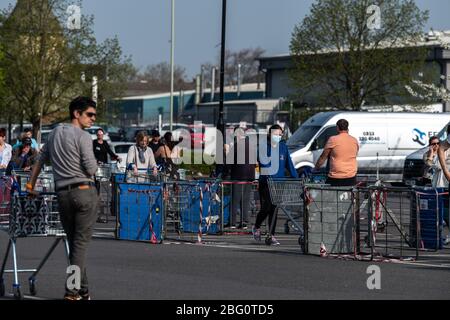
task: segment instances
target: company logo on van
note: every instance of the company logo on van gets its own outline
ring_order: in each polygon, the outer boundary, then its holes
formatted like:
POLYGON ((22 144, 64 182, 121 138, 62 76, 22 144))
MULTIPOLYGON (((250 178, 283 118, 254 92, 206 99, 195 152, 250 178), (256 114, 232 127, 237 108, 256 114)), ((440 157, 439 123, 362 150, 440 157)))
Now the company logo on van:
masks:
POLYGON ((416 128, 413 131, 414 138, 412 139, 414 143, 415 142, 416 142, 422 146, 425 146, 426 144, 426 138, 427 134, 416 128))

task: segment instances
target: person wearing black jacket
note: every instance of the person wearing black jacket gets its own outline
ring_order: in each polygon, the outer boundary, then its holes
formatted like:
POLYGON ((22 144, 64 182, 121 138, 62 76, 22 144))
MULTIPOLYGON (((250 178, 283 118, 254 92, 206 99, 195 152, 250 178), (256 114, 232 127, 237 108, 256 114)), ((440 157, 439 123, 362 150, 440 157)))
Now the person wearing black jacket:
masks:
POLYGON ((152 150, 154 155, 158 151, 160 147, 164 146, 164 143, 162 143, 161 138, 159 131, 155 129, 156 130, 152 130, 150 136, 151 136, 151 140, 149 144, 149 146, 152 150))
POLYGON ((123 160, 115 154, 111 149, 109 145, 106 141, 103 140, 104 132, 101 128, 97 130, 97 140, 93 140, 93 148, 95 157, 98 163, 108 164, 108 155, 109 154, 112 160, 121 162, 119 161, 123 160))
POLYGON ((234 142, 230 147, 227 159, 227 169, 233 182, 232 189, 232 201, 231 224, 232 228, 238 228, 247 229, 247 225, 249 224, 250 206, 252 187, 251 183, 255 181, 255 172, 257 159, 256 152, 256 146, 250 142, 243 128, 237 128, 235 131, 235 137, 234 142), (237 225, 237 220, 238 212, 241 213, 240 225, 237 225))

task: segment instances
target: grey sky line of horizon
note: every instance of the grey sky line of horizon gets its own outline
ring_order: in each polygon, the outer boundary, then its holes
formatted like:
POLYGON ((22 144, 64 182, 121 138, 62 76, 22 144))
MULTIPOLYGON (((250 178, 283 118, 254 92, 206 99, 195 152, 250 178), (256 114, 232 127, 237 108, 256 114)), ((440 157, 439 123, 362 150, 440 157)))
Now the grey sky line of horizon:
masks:
MULTIPOLYGON (((125 55, 131 56, 133 64, 142 70, 148 65, 170 61, 171 13, 171 0, 82 0, 82 14, 94 15, 94 31, 99 42, 117 35, 125 55)), ((267 56, 289 53, 289 46, 292 33, 296 24, 300 23, 309 10, 314 0, 228 0, 227 13, 227 49, 234 51, 250 47, 261 47, 267 56)), ((220 52, 222 0, 175 0, 176 33, 175 44, 175 63, 186 69, 188 77, 192 78, 201 70, 201 65, 208 62, 216 63, 220 52)), ((433 30, 450 30, 450 20, 448 16, 450 9, 450 0, 415 0, 420 10, 429 10, 430 17, 424 31, 433 30)), ((9 0, 0 0, 0 8, 5 8, 10 4, 14 5, 17 1, 9 0)))

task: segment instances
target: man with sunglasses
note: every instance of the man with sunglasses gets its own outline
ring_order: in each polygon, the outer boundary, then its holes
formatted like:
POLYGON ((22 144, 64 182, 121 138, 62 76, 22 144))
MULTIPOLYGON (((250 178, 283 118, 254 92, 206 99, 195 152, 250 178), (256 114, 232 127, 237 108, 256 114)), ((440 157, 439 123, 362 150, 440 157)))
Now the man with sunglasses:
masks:
POLYGON ((71 288, 66 281, 66 289, 65 300, 89 300, 88 282, 86 274, 85 258, 88 245, 90 241, 97 216, 97 209, 98 197, 93 177, 97 169, 97 161, 94 155, 91 136, 84 130, 92 126, 96 118, 96 103, 88 97, 78 97, 71 102, 69 107, 71 123, 60 125, 51 132, 46 143, 41 151, 39 159, 33 170, 30 181, 27 185, 27 190, 32 193, 43 164, 49 161, 52 165, 57 195, 61 221, 68 240, 70 252, 69 257, 71 265, 77 267, 75 270, 80 270, 81 282, 80 288, 71 288))

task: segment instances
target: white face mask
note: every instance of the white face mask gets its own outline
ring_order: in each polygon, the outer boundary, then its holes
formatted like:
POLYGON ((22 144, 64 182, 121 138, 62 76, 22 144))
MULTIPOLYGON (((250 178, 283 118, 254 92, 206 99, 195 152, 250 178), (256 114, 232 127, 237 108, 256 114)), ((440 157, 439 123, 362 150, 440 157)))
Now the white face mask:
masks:
POLYGON ((282 138, 281 136, 277 135, 272 135, 271 139, 273 143, 277 144, 281 142, 282 138))

